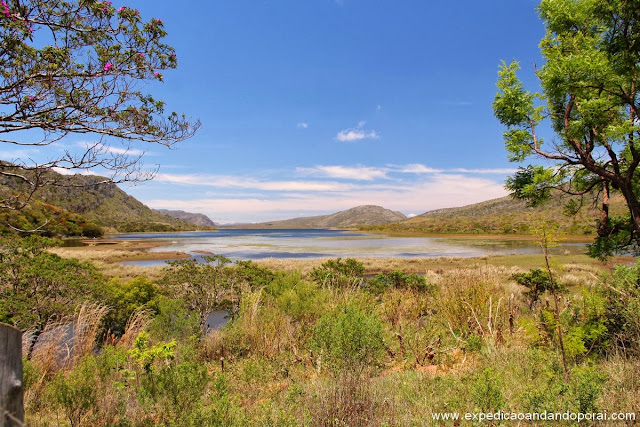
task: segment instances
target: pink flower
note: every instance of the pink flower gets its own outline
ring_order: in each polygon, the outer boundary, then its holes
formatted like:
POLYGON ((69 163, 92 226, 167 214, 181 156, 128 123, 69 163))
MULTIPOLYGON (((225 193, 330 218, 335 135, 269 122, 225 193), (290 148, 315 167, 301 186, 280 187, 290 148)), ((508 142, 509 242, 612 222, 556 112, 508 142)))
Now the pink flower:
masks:
POLYGON ((155 71, 154 72, 154 76, 157 76, 155 77, 159 76, 159 72, 155 71))
POLYGON ((107 62, 104 67, 104 71, 108 71, 107 72, 113 67, 113 65, 111 62, 107 62))
POLYGON ((121 7, 116 11, 121 12, 127 8, 123 6, 121 7))
POLYGON ((144 58, 145 54, 144 56, 144 53, 140 52, 136 54, 139 56, 137 57, 144 58))
POLYGON ((1 3, 3 9, 3 13, 6 17, 10 17, 11 15, 10 9, 7 4, 4 0, 2 0, 1 3))

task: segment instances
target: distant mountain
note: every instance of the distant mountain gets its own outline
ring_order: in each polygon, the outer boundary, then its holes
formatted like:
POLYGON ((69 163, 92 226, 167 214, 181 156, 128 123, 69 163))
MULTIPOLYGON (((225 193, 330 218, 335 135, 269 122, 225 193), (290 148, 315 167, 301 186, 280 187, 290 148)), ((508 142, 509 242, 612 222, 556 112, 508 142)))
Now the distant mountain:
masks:
POLYGON ((158 212, 172 216, 172 217, 182 219, 189 222, 201 227, 210 228, 216 227, 216 225, 210 218, 203 214, 199 213, 195 213, 187 212, 180 210, 156 209, 158 212))
MULTIPOLYGON (((201 228, 195 224, 151 209, 113 184, 109 183, 102 183, 106 178, 89 175, 81 175, 63 176, 51 171, 50 178, 54 178, 64 185, 52 185, 41 188, 34 195, 33 199, 80 215, 90 221, 108 230, 123 232, 150 231, 183 231, 201 228)), ((5 193, 22 190, 20 181, 10 178, 0 176, 0 192, 5 193)))
MULTIPOLYGON (((580 201, 579 197, 567 195, 556 191, 552 200, 538 207, 528 207, 525 201, 513 199, 509 196, 461 207, 433 210, 400 222, 379 226, 362 227, 366 230, 374 230, 390 232, 413 233, 478 234, 532 234, 535 223, 542 219, 552 220, 558 222, 565 233, 572 235, 593 235, 596 229, 595 225, 599 215, 599 211, 587 203, 588 198, 585 198, 585 205, 574 215, 569 214, 565 207, 572 199, 576 204, 580 201)), ((624 204, 620 198, 613 196, 611 202, 611 214, 619 214, 624 212, 624 204)))
POLYGON ((392 211, 379 206, 369 205, 364 205, 329 215, 305 217, 291 219, 257 224, 238 226, 238 228, 344 228, 348 228, 367 225, 375 225, 386 224, 399 221, 406 219, 405 215, 399 212, 392 211))

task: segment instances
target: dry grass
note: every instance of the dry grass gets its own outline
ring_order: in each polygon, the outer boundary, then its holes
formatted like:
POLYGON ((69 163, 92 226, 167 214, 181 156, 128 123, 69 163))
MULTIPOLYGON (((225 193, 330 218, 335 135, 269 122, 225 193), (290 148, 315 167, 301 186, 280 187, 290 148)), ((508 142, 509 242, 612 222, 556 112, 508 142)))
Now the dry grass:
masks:
POLYGON ((42 377, 40 381, 50 377, 56 372, 63 369, 72 369, 82 358, 93 353, 96 347, 96 343, 100 332, 102 320, 108 311, 108 307, 96 304, 86 303, 79 306, 76 314, 65 319, 47 324, 37 338, 36 343, 32 345, 32 338, 35 334, 35 330, 28 330, 23 335, 23 354, 29 354, 31 360, 36 366, 42 377))
POLYGON ((153 320, 153 311, 148 309, 136 309, 129 318, 126 325, 124 333, 117 343, 117 345, 126 349, 130 349, 133 348, 134 343, 139 334, 145 330, 146 330, 153 320))

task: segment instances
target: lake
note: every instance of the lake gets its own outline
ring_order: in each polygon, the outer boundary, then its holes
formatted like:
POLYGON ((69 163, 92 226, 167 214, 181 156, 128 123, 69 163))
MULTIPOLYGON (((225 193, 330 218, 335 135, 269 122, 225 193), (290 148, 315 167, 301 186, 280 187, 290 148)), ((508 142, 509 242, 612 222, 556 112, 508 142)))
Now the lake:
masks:
MULTIPOLYGON (((270 258, 310 259, 328 257, 403 257, 407 258, 422 257, 476 257, 486 255, 540 253, 540 248, 536 242, 520 240, 442 237, 397 237, 348 231, 319 229, 307 230, 294 229, 286 230, 262 229, 221 229, 217 231, 163 233, 133 233, 115 235, 112 239, 149 239, 166 243, 166 245, 149 250, 154 252, 179 251, 187 253, 198 259, 202 259, 202 252, 223 255, 233 260, 254 260, 270 258)), ((584 243, 569 243, 555 249, 556 253, 585 253, 584 243)), ((151 261, 131 261, 125 263, 142 266, 162 265, 165 261, 159 260, 151 261)))

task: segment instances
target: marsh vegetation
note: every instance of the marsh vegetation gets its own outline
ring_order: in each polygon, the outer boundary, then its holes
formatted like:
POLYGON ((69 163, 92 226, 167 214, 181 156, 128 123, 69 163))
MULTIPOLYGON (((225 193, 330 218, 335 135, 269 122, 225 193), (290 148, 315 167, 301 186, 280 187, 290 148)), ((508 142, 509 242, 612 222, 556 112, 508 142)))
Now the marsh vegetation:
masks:
POLYGON ((559 310, 556 318, 551 290, 544 286, 547 272, 542 256, 519 258, 379 260, 327 259, 308 261, 277 260, 233 263, 221 256, 212 256, 203 264, 184 259, 135 277, 118 277, 115 269, 103 271, 90 262, 67 259, 46 251, 41 240, 3 243, 2 288, 1 320, 20 326, 28 336, 49 334, 70 323, 74 325, 73 351, 53 338, 35 347, 25 342, 26 413, 28 425, 443 425, 432 420, 432 413, 493 411, 520 412, 640 412, 640 302, 638 265, 617 265, 550 258, 559 310), (206 331, 206 316, 214 309, 227 309, 232 319, 220 330, 206 331), (562 330, 569 377, 565 379, 557 331, 562 330))

